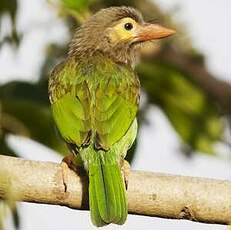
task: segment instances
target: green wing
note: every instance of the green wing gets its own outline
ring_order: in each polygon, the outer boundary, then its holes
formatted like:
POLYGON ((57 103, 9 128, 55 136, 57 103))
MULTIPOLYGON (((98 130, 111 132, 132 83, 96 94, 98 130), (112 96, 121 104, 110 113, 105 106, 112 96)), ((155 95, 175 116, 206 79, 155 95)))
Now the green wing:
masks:
POLYGON ((69 63, 67 62, 56 67, 51 76, 49 83, 49 92, 53 116, 60 133, 66 142, 75 144, 79 147, 89 142, 91 132, 90 107, 90 95, 88 87, 86 81, 81 76, 77 70, 76 65, 71 62, 69 63))
POLYGON ((84 65, 76 65, 68 63, 64 64, 63 67, 59 68, 54 72, 49 85, 50 97, 52 104, 52 109, 55 121, 60 132, 63 137, 67 142, 75 144, 80 147, 92 141, 98 149, 108 150, 111 146, 123 137, 131 125, 135 118, 137 111, 137 107, 139 96, 139 81, 130 68, 123 66, 119 66, 108 60, 102 60, 95 64, 93 69, 86 71, 84 65))
POLYGON ((97 86, 96 93, 95 120, 96 118, 95 127, 97 136, 96 142, 96 146, 106 150, 110 148, 111 146, 122 138, 130 127, 136 116, 137 111, 137 107, 139 96, 139 83, 137 79, 132 70, 124 68, 119 70, 113 66, 109 71, 104 71, 111 74, 108 76, 104 76, 105 80, 97 86))

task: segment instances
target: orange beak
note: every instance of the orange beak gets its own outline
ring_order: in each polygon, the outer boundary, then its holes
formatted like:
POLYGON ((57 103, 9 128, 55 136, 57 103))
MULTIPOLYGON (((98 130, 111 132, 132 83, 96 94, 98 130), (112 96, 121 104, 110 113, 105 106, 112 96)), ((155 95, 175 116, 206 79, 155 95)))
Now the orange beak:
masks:
POLYGON ((176 33, 176 31, 162 26, 158 24, 153 24, 145 23, 143 26, 138 29, 136 39, 135 37, 135 42, 142 42, 147 41, 164 38, 172 35, 176 33))

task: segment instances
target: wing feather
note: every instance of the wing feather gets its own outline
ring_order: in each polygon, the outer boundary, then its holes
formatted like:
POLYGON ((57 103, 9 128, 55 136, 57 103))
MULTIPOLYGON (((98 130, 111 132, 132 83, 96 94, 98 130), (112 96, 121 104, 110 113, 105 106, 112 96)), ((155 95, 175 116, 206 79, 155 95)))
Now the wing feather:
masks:
POLYGON ((50 81, 49 85, 50 97, 52 104, 53 115, 57 126, 64 139, 69 143, 74 143, 79 147, 85 145, 90 141, 94 143, 96 148, 107 150, 124 136, 135 119, 138 107, 139 93, 139 81, 132 69, 126 66, 120 66, 109 61, 107 64, 99 65, 92 71, 87 72, 82 70, 83 67, 70 63, 62 64, 62 68, 58 67, 50 81), (93 134, 89 139, 89 133, 93 134))

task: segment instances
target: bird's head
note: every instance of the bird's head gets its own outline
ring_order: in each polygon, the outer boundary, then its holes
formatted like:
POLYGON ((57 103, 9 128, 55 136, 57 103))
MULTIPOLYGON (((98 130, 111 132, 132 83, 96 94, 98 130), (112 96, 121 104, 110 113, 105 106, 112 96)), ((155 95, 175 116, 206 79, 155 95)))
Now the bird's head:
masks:
POLYGON ((123 7, 112 7, 100 10, 88 20, 77 30, 70 47, 70 55, 88 55, 93 56, 95 53, 100 52, 119 62, 130 64, 134 64, 139 53, 138 47, 145 42, 170 36, 175 33, 175 31, 164 27, 155 23, 148 23, 144 21, 141 14, 136 10, 134 8, 122 6, 123 7))

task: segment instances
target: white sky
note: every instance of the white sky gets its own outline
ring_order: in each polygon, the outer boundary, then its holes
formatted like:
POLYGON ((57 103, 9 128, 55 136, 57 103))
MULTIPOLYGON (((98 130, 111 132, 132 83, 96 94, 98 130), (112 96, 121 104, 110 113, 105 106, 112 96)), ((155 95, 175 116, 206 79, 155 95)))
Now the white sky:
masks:
MULTIPOLYGON (((68 30, 61 18, 58 18, 52 6, 47 4, 45 0, 19 0, 19 5, 20 9, 19 11, 17 25, 19 32, 26 32, 26 36, 22 39, 21 46, 16 54, 14 49, 7 45, 3 46, 0 55, 0 83, 14 79, 29 80, 34 80, 38 79, 39 75, 39 71, 41 66, 44 59, 44 55, 46 51, 46 45, 52 42, 57 43, 62 43, 69 39, 68 30)), ((2 24, 3 31, 2 34, 9 33, 9 21, 6 17, 2 24)))
POLYGON ((205 54, 207 58, 207 62, 209 69, 219 77, 228 81, 231 82, 231 67, 230 63, 231 59, 231 28, 230 24, 231 20, 231 16, 230 12, 231 8, 231 1, 227 0, 189 0, 185 1, 179 0, 157 0, 161 7, 167 11, 171 11, 177 6, 179 6, 179 10, 175 15, 176 20, 182 22, 186 25, 186 29, 192 39, 194 46, 201 50, 205 54))
MULTIPOLYGON (((138 152, 132 167, 138 169, 171 173, 175 173, 184 175, 199 176, 227 179, 231 179, 231 162, 215 158, 211 158, 203 155, 197 155, 189 161, 179 153, 179 140, 174 131, 167 120, 159 110, 154 108, 149 111, 150 124, 142 128, 141 133, 141 137, 138 146, 138 152)), ((17 54, 7 46, 4 46, 0 53, 0 83, 2 83, 20 77, 20 79, 34 80, 38 79, 39 70, 45 50, 45 45, 51 42, 60 42, 68 40, 67 30, 60 19, 51 11, 47 5, 45 0, 20 0, 20 9, 18 27, 20 31, 28 31, 17 54)), ((183 21, 195 45, 206 54, 209 69, 218 76, 231 82, 230 48, 231 34, 231 26, 230 28, 231 16, 230 12, 231 6, 231 1, 225 0, 190 0, 186 1, 174 0, 156 0, 166 11, 173 9, 177 4, 181 9, 175 16, 176 20, 183 21)), ((68 230, 85 229, 94 229, 91 224, 89 218, 90 213, 61 207, 44 205, 26 204, 24 203, 20 205, 20 215, 22 222, 22 230, 51 230, 56 229, 56 230, 68 228, 68 230)), ((187 221, 178 221, 149 217, 135 216, 129 215, 128 220, 125 225, 120 227, 111 225, 103 229, 130 229, 137 230, 142 228, 165 229, 188 229, 198 230, 215 229, 220 230, 228 228, 224 226, 212 225, 194 223, 187 221)), ((60 161, 60 157, 50 150, 40 145, 24 139, 11 137, 8 141, 24 158, 40 160, 60 161)), ((4 33, 9 32, 7 18, 4 22, 4 33)))

